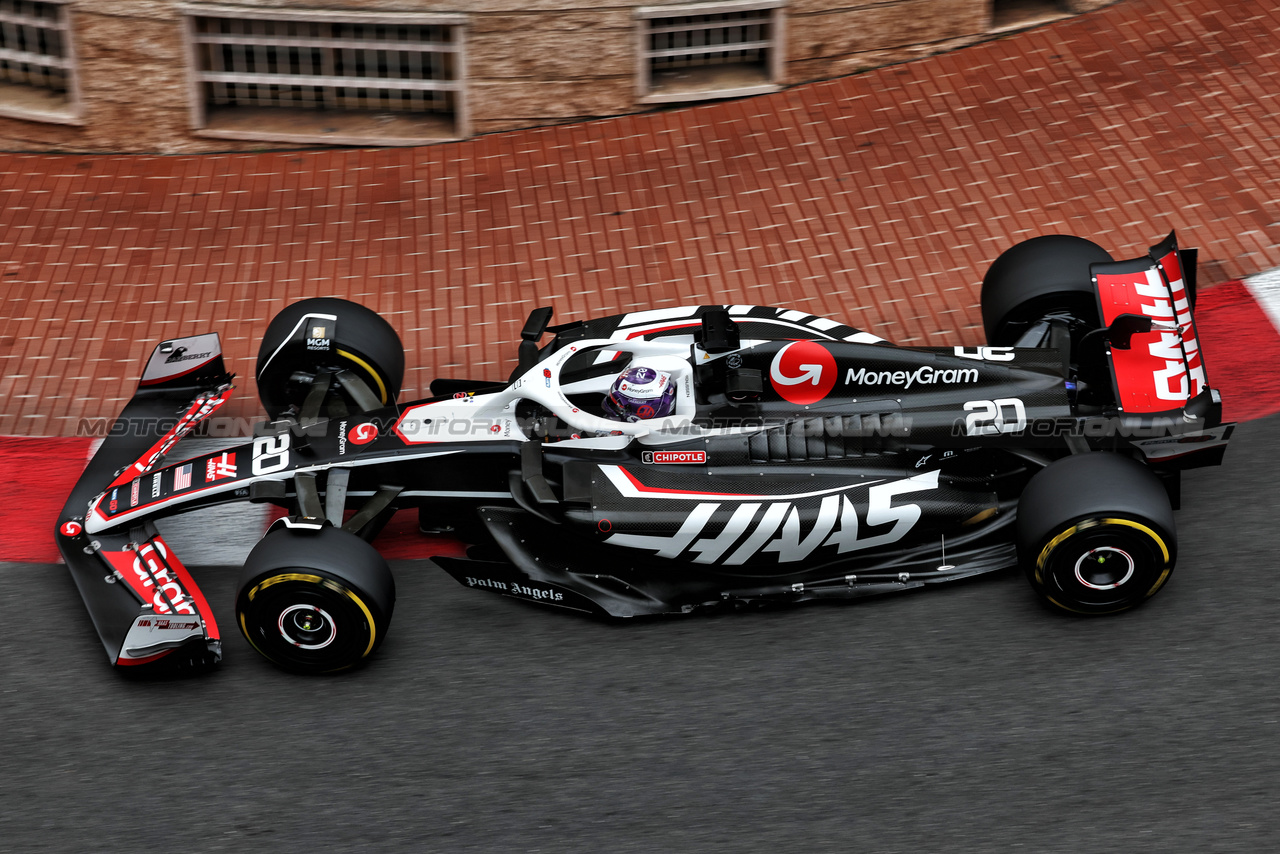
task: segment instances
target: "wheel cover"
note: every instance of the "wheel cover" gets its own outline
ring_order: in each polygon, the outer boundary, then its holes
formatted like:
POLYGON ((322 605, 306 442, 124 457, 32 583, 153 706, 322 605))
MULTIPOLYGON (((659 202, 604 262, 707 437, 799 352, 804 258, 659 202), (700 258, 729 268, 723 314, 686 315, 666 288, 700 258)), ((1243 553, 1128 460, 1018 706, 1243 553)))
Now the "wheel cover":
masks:
POLYGON ((1083 613, 1106 613, 1128 609, 1157 592, 1172 571, 1172 554, 1163 537, 1148 525, 1129 519, 1107 517, 1082 520, 1050 539, 1036 559, 1033 583, 1053 604, 1065 610, 1083 613))
POLYGON ((1108 546, 1091 549, 1081 555, 1075 565, 1075 577, 1083 586, 1097 590, 1113 589, 1121 586, 1133 577, 1135 569, 1135 562, 1130 554, 1120 549, 1108 546))
POLYGON ((293 670, 322 672, 345 669, 358 663, 372 651, 378 639, 378 624, 361 594, 329 578, 315 574, 277 571, 247 586, 237 602, 237 616, 242 633, 258 652, 275 663, 293 670))
POLYGON ((337 624, 329 613, 317 606, 304 603, 297 603, 282 610, 277 623, 282 638, 287 642, 302 649, 312 650, 325 648, 331 644, 337 636, 337 624))

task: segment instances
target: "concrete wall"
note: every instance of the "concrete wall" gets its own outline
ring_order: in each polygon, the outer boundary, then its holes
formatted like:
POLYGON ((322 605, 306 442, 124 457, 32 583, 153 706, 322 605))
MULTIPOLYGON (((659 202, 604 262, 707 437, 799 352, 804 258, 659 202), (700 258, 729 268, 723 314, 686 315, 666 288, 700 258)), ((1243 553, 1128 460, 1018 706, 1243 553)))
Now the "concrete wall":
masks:
MULTIPOLYGON (((649 108, 636 100, 636 3, 594 4, 585 0, 240 0, 241 7, 460 13, 469 15, 466 35, 467 101, 472 134, 634 112, 649 108)), ((0 116, 0 150, 26 150, 183 152, 248 150, 282 146, 266 142, 203 138, 193 133, 182 15, 175 0, 75 0, 69 6, 79 67, 81 123, 51 123, 0 116)), ((991 0, 790 0, 786 10, 786 61, 783 85, 834 77, 967 44, 984 38, 991 26, 991 0)), ((1065 0, 1072 12, 1091 11, 1116 0, 1065 0)), ((670 0, 648 0, 647 6, 676 5, 670 0)))

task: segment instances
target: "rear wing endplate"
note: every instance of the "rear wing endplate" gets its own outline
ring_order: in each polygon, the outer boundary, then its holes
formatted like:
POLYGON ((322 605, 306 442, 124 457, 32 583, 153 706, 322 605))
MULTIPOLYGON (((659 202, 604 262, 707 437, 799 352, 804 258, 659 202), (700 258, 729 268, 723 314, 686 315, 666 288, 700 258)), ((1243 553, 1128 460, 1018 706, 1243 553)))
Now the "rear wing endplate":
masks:
MULTIPOLYGON (((1149 329, 1126 335, 1128 347, 1114 340, 1106 346, 1120 411, 1129 414, 1161 413, 1184 408, 1188 403, 1210 390, 1193 318, 1195 250, 1179 250, 1174 232, 1161 243, 1151 248, 1147 257, 1125 261, 1092 264, 1090 269, 1103 326, 1108 327, 1127 314, 1150 319, 1149 329)), ((1123 318, 1117 326, 1126 325, 1123 318)))

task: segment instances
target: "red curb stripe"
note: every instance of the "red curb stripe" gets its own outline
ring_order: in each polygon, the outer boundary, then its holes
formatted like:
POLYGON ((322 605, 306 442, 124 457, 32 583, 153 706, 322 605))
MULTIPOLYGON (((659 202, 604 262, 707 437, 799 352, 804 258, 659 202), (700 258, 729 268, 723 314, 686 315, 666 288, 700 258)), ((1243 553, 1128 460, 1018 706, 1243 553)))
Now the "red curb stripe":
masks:
POLYGON ((1210 385, 1220 390, 1224 401, 1224 418, 1235 421, 1253 420, 1280 411, 1280 385, 1270 369, 1280 366, 1280 335, 1243 282, 1234 281, 1203 290, 1199 295, 1195 309, 1195 319, 1210 385))
POLYGON ((0 502, 0 560, 40 563, 61 562, 54 538, 57 516, 87 463, 91 439, 81 438, 0 437, 0 459, 5 480, 15 492, 8 501, 0 502))

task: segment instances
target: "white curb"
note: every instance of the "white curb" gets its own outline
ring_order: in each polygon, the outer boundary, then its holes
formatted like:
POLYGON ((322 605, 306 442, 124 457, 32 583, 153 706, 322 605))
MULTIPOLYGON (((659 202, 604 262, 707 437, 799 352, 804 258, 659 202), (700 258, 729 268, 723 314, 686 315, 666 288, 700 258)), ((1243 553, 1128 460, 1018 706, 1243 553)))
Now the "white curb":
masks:
POLYGON ((1280 268, 1276 268, 1245 279, 1244 284, 1257 303, 1261 307, 1279 334, 1280 332, 1280 268))

